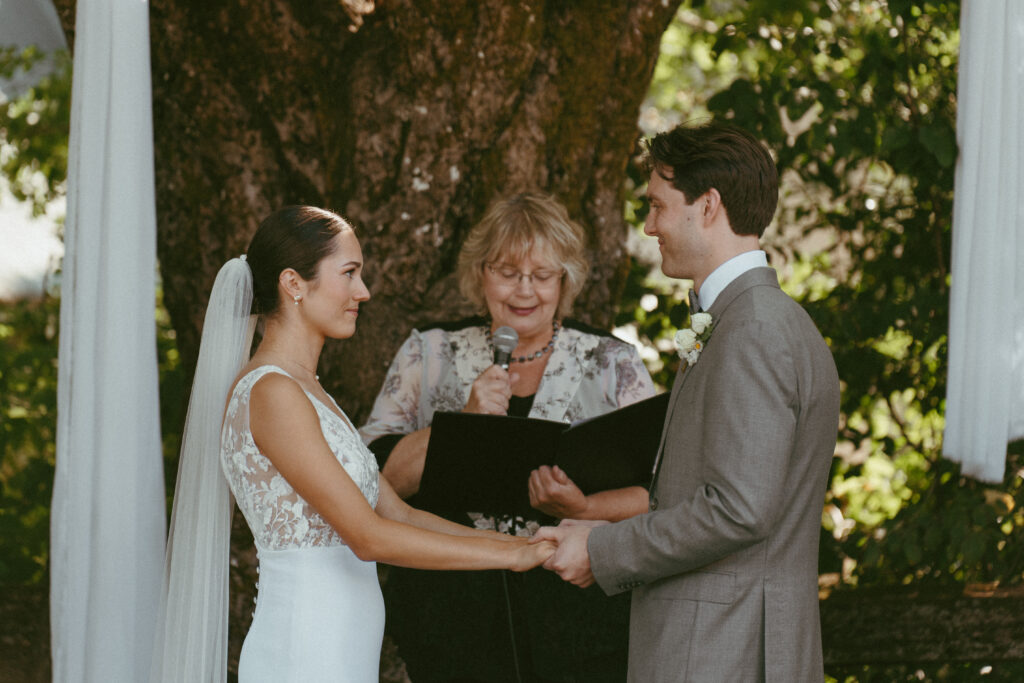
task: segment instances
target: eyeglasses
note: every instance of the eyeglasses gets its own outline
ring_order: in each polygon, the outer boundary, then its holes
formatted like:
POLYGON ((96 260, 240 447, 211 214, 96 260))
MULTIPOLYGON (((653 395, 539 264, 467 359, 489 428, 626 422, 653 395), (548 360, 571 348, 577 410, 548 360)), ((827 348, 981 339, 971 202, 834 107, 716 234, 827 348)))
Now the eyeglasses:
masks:
POLYGON ((499 285, 509 288, 514 288, 525 278, 532 284, 535 289, 552 289, 559 283, 564 270, 560 269, 539 269, 529 273, 524 273, 509 265, 486 263, 486 267, 494 277, 499 285))

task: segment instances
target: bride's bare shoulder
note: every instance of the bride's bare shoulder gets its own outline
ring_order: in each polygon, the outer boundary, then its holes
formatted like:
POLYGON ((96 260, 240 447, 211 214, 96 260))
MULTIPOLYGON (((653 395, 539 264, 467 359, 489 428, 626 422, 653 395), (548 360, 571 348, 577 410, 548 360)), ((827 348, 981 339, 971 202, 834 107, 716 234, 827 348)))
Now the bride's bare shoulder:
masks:
POLYGON ((274 457, 269 455, 278 439, 284 439, 278 446, 309 438, 322 438, 320 421, 315 408, 297 381, 287 375, 276 372, 267 372, 254 382, 250 390, 249 399, 250 428, 256 442, 274 462, 274 457))
MULTIPOLYGON (((257 400, 264 403, 268 401, 274 402, 279 395, 289 400, 294 396, 294 392, 303 393, 298 383, 292 378, 279 370, 266 372, 253 383, 250 389, 250 401, 257 400)), ((260 368, 267 367, 266 363, 250 361, 239 372, 233 380, 228 394, 229 398, 233 395, 239 383, 245 378, 260 368)))
POLYGON ((250 390, 250 407, 261 408, 292 412, 297 408, 304 409, 311 406, 303 389, 297 381, 288 375, 278 372, 267 372, 255 381, 250 390))

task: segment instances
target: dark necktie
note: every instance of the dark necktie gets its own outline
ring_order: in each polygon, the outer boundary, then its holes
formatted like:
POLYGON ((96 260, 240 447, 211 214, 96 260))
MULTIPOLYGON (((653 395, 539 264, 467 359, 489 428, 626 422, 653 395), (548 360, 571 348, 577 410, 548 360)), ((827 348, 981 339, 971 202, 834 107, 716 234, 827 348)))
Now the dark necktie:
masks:
POLYGON ((696 313, 701 311, 699 300, 695 289, 691 288, 688 295, 690 314, 696 313))

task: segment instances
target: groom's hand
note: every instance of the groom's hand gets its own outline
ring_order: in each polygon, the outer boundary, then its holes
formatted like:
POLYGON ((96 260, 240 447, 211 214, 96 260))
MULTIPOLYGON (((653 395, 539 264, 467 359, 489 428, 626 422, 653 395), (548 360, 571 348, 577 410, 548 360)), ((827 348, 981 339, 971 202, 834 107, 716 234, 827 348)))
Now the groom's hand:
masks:
POLYGON ((583 589, 595 583, 591 569, 587 545, 591 529, 606 522, 590 523, 580 523, 575 520, 566 520, 558 527, 543 527, 533 535, 531 542, 546 540, 557 542, 558 546, 554 554, 543 564, 544 568, 554 571, 564 580, 583 589))

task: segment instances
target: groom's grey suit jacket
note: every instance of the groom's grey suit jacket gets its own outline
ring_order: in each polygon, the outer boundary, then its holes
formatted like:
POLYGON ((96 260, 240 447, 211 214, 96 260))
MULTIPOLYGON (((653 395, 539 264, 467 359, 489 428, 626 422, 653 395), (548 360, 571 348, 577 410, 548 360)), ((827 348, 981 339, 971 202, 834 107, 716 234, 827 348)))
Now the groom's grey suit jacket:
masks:
POLYGON ((807 313, 780 289, 774 269, 761 267, 745 272, 725 288, 711 307, 714 330, 696 364, 680 370, 672 390, 649 513, 592 531, 588 545, 594 577, 608 595, 633 589, 629 651, 629 682, 642 683, 693 681, 819 683, 824 680, 817 587, 818 545, 825 489, 838 427, 839 383, 832 355, 807 313))

